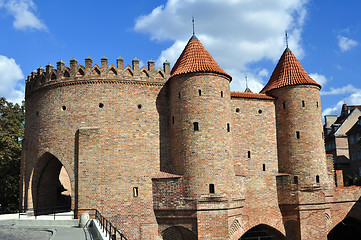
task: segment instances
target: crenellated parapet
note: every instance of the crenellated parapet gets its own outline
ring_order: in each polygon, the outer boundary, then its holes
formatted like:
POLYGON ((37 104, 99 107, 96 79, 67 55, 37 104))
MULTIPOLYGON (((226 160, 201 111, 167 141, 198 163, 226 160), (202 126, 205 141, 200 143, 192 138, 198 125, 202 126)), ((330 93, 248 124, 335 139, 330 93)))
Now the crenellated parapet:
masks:
POLYGON ((159 68, 155 69, 155 60, 149 60, 146 67, 139 67, 139 61, 136 57, 132 62, 132 66, 127 65, 125 68, 123 58, 119 57, 116 62, 116 65, 112 64, 108 65, 108 61, 106 57, 102 57, 100 67, 96 64, 93 65, 93 60, 88 56, 85 60, 85 66, 78 64, 78 62, 75 58, 71 59, 69 67, 65 66, 65 63, 61 60, 56 63, 56 70, 50 62, 45 68, 41 67, 31 73, 26 79, 26 96, 39 89, 45 87, 52 87, 75 84, 81 84, 101 82, 106 82, 153 85, 165 84, 170 75, 170 64, 167 60, 163 64, 163 69, 159 68))

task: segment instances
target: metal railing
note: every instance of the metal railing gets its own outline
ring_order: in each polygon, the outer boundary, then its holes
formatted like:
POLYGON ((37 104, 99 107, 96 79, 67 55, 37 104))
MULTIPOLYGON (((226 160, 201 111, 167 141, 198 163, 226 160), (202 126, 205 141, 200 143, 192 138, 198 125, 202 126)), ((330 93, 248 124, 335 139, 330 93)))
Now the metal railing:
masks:
POLYGON ((108 235, 110 239, 115 240, 127 240, 127 238, 114 226, 113 226, 111 222, 102 216, 100 212, 96 209, 94 209, 95 211, 95 219, 97 219, 101 225, 102 228, 106 235, 106 238, 108 235))
POLYGON ((0 214, 18 214, 18 218, 21 219, 21 216, 32 216, 36 219, 41 216, 53 216, 54 221, 58 217, 63 217, 70 216, 75 218, 79 218, 80 214, 87 211, 91 219, 96 219, 99 223, 104 233, 105 231, 105 237, 109 237, 112 240, 127 240, 127 238, 108 220, 96 209, 77 209, 75 210, 67 208, 59 207, 54 207, 50 208, 36 208, 38 209, 28 208, 26 209, 20 208, 16 211, 3 211, 0 208, 0 214))
POLYGON ((73 210, 67 207, 61 206, 55 206, 57 207, 45 208, 35 208, 37 209, 31 208, 19 208, 18 212, 20 220, 21 216, 34 216, 35 220, 36 219, 41 216, 53 216, 53 219, 56 220, 56 217, 66 217, 66 216, 70 217, 74 217, 74 213, 73 210))

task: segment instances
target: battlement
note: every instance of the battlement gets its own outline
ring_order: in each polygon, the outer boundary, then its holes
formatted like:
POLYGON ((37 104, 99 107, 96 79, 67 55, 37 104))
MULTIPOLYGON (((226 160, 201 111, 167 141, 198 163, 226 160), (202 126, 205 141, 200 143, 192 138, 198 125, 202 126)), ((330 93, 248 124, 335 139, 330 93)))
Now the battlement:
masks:
POLYGON ((163 64, 163 69, 159 68, 155 70, 155 60, 148 60, 148 67, 139 68, 139 60, 136 58, 132 60, 132 67, 128 65, 124 68, 124 62, 122 57, 117 58, 116 67, 113 63, 108 66, 108 61, 106 57, 101 57, 101 64, 100 68, 97 64, 93 64, 93 60, 88 56, 85 60, 85 66, 78 64, 78 61, 74 58, 70 60, 70 67, 65 66, 65 63, 61 60, 57 62, 56 68, 50 63, 45 67, 47 68, 40 67, 32 72, 26 79, 26 95, 32 94, 31 93, 36 90, 45 87, 82 83, 90 83, 98 81, 110 81, 126 83, 153 84, 164 84, 170 75, 170 64, 167 60, 163 64))

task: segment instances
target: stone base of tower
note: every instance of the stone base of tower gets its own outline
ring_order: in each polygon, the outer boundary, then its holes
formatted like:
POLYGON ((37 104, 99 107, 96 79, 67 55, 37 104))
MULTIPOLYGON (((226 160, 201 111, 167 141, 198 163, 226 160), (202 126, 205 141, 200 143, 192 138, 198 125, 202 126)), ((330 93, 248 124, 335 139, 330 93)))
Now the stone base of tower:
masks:
POLYGON ((226 198, 219 196, 204 196, 197 202, 197 221, 198 235, 198 239, 213 239, 217 240, 224 239, 229 239, 228 218, 229 220, 229 202, 226 198))
POLYGON ((278 200, 282 215, 286 235, 286 239, 291 240, 316 239, 318 240, 337 239, 332 237, 341 235, 351 230, 359 236, 361 232, 357 233, 361 222, 361 215, 360 213, 361 205, 360 201, 361 187, 349 187, 319 186, 316 185, 312 186, 299 185, 293 183, 290 175, 284 174, 277 177, 278 200))
MULTIPOLYGON (((280 207, 282 214, 287 239, 292 240, 311 239, 326 240, 327 238, 326 213, 329 208, 325 201, 316 203, 309 201, 307 202, 300 203, 294 204, 281 204, 280 207)), ((310 201, 313 198, 317 199, 317 195, 323 195, 320 193, 307 193, 308 196, 302 196, 305 197, 310 197, 310 201)), ((298 191, 298 195, 302 195, 304 194, 298 191)))
POLYGON ((233 213, 242 211, 242 206, 238 206, 237 208, 230 208, 230 202, 221 197, 203 198, 200 200, 194 200, 194 208, 182 209, 157 209, 155 210, 157 221, 159 225, 159 235, 163 237, 164 240, 171 239, 185 239, 194 240, 198 239, 221 240, 226 240, 231 239, 229 228, 233 213), (175 238, 176 235, 180 238, 175 238))
POLYGON ((194 240, 198 239, 221 240, 230 239, 230 223, 234 216, 241 216, 242 214, 244 199, 231 199, 223 194, 209 194, 196 197, 188 197, 182 188, 183 184, 183 178, 175 176, 173 177, 153 179, 153 202, 154 210, 159 227, 159 234, 164 240, 171 239, 185 239, 194 240), (176 235, 180 238, 175 238, 176 235))

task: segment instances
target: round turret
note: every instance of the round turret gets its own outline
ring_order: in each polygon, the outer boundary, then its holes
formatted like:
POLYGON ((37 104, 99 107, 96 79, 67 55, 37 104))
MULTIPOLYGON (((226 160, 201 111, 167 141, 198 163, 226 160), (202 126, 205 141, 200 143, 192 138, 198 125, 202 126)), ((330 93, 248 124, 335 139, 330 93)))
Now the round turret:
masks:
POLYGON ((173 164, 177 173, 183 175, 186 182, 187 189, 186 190, 189 196, 197 196, 211 194, 227 194, 232 191, 234 174, 231 150, 231 127, 230 92, 229 84, 232 78, 222 70, 203 46, 197 38, 193 36, 188 43, 171 72, 171 77, 169 81, 170 88, 172 151, 173 164))
POLYGON ((70 60, 70 68, 62 61, 58 61, 56 70, 50 63, 45 70, 40 68, 29 76, 26 83, 26 122, 21 173, 23 182, 22 207, 34 208, 35 213, 58 209, 62 210, 98 208, 117 228, 121 227, 128 239, 141 239, 140 232, 141 224, 156 226, 153 205, 152 179, 159 171, 162 151, 160 151, 161 131, 159 125, 165 125, 164 116, 168 116, 167 105, 167 97, 163 88, 169 76, 169 63, 164 63, 164 70, 160 69, 155 70, 153 60, 148 62, 148 67, 139 68, 139 59, 132 60, 133 66, 123 67, 123 58, 117 58, 116 66, 112 64, 108 66, 106 57, 101 58, 101 66, 92 63, 92 58, 85 58, 85 66, 79 65, 76 59, 70 60), (128 223, 124 225, 123 219, 128 223))
POLYGON ((291 51, 287 48, 281 57, 268 83, 261 92, 276 97, 276 114, 278 145, 279 165, 279 172, 291 174, 293 178, 293 183, 305 187, 315 187, 328 184, 328 178, 326 164, 326 158, 324 146, 320 98, 320 90, 321 86, 310 77, 303 68, 291 51))

